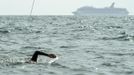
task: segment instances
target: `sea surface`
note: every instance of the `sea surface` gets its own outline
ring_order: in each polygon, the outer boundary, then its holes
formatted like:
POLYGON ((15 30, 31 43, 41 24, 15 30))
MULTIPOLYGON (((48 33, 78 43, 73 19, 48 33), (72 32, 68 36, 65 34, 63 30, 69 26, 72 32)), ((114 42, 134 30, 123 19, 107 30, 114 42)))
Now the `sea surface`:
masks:
POLYGON ((119 16, 117 17, 113 16, 0 16, 0 75, 134 75, 134 16, 119 16), (25 63, 25 61, 28 61, 36 50, 37 50, 48 53, 52 53, 56 54, 59 58, 58 60, 50 64, 48 62, 50 59, 44 56, 39 56, 38 63, 35 64, 25 63))

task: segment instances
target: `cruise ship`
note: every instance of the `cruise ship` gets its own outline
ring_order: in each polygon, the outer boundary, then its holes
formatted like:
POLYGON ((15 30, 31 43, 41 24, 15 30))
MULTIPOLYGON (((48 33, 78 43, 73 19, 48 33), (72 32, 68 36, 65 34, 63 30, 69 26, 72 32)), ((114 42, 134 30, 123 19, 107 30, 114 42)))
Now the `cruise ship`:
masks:
POLYGON ((110 16, 108 15, 113 16, 125 16, 129 14, 128 10, 125 8, 118 8, 114 7, 115 3, 113 3, 109 6, 111 7, 99 8, 92 7, 86 6, 82 7, 78 9, 76 10, 78 11, 74 11, 73 14, 76 15, 84 15, 82 16, 87 15, 85 16, 91 15, 95 15, 99 16, 97 15, 102 16, 100 15, 105 16, 110 16))

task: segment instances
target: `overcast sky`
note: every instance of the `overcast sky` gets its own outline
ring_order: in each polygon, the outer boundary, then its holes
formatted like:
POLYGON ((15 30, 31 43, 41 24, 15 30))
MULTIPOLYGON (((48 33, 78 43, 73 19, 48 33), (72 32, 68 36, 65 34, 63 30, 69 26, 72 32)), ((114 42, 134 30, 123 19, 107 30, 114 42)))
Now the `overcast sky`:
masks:
MULTIPOLYGON (((115 7, 127 8, 131 15, 134 15, 134 0, 36 0, 32 15, 72 15, 72 12, 76 10, 78 8, 84 6, 93 6, 98 8, 102 8, 105 7, 110 6, 112 2, 115 2, 115 7)), ((34 0, 0 0, 0 15, 28 15, 30 14, 30 10, 32 5, 32 1, 34 0)))

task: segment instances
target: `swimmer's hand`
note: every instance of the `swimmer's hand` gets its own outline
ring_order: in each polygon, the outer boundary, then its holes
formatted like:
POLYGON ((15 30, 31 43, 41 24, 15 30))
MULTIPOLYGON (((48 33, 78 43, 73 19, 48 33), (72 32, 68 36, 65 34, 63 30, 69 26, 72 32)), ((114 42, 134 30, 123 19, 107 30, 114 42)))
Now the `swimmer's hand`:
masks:
POLYGON ((56 58, 56 55, 54 54, 48 54, 48 57, 52 58, 56 58))

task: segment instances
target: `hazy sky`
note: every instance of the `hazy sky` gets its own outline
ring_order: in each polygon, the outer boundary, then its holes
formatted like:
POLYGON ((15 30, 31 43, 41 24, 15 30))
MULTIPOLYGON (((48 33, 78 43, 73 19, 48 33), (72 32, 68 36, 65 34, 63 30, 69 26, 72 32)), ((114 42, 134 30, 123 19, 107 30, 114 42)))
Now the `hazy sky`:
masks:
MULTIPOLYGON (((110 6, 112 2, 115 2, 115 7, 118 7, 127 8, 131 15, 134 15, 134 0, 36 0, 33 12, 33 15, 71 15, 73 11, 74 11, 78 8, 84 6, 93 6, 99 8, 101 8, 105 7, 110 6)), ((32 5, 32 1, 34 0, 0 0, 0 15, 28 15, 30 14, 30 10, 32 5)))

